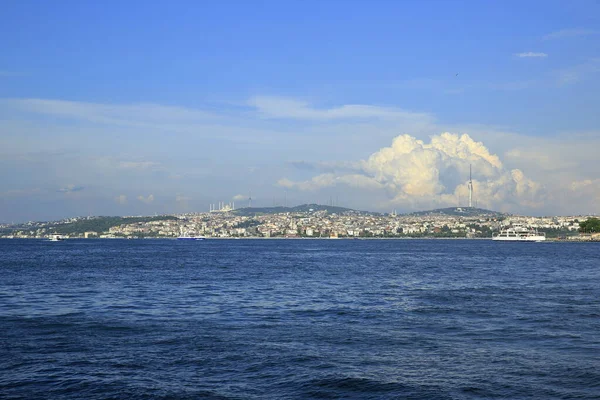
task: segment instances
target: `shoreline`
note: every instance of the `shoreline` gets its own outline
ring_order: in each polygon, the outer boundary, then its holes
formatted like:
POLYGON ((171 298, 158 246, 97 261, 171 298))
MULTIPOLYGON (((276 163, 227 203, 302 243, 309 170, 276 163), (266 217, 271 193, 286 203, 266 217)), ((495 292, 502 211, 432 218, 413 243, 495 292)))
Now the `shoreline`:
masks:
MULTIPOLYGON (((320 237, 207 237, 200 240, 191 240, 189 241, 222 240, 343 240, 341 241, 356 240, 366 241, 373 240, 457 240, 492 241, 492 237, 478 238, 450 237, 371 237, 367 238, 363 237, 341 237, 336 238, 320 237)), ((83 240, 170 240, 177 241, 176 237, 149 237, 145 238, 131 237, 124 237, 102 238, 97 237, 91 238, 75 237, 62 240, 60 241, 83 240)), ((550 242, 554 243, 593 242, 600 242, 600 240, 595 240, 588 238, 558 239, 559 238, 548 238, 544 242, 534 242, 536 243, 550 242)), ((51 241, 47 238, 31 237, 0 237, 0 240, 32 240, 51 241)))

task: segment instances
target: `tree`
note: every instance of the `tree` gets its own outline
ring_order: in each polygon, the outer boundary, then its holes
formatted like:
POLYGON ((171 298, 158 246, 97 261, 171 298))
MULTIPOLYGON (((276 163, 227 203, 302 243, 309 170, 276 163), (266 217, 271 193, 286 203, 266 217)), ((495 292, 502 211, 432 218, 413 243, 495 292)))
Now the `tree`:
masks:
POLYGON ((596 232, 600 232, 600 219, 594 217, 590 218, 589 218, 585 221, 580 223, 580 227, 578 231, 588 233, 596 232))

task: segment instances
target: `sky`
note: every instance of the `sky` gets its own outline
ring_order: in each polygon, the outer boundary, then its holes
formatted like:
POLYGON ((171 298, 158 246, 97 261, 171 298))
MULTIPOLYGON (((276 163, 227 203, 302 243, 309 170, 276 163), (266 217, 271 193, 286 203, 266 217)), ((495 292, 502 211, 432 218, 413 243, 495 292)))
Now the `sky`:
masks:
POLYGON ((64 0, 51 2, 5 1, 0 23, 0 223, 94 215, 144 215, 208 211, 211 204, 235 202, 235 207, 261 206, 321 203, 372 211, 399 212, 468 205, 469 165, 472 169, 474 206, 526 215, 575 215, 600 213, 600 114, 600 2, 595 0, 563 1, 335 1, 114 1, 92 2, 64 0))

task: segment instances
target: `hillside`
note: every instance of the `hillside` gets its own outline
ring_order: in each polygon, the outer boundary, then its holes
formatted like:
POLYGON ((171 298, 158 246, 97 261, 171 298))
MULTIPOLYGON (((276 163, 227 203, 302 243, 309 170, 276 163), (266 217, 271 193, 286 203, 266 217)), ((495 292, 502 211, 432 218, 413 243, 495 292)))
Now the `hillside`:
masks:
POLYGON ((79 234, 90 231, 97 232, 106 232, 110 228, 116 226, 141 222, 145 222, 167 220, 177 220, 177 218, 173 216, 134 217, 103 217, 95 217, 67 223, 49 223, 45 226, 49 231, 60 234, 79 234))
POLYGON ((507 214, 498 212, 490 210, 473 207, 448 207, 450 208, 445 208, 423 211, 416 212, 404 214, 404 215, 419 216, 436 215, 459 216, 477 216, 500 217, 505 217, 509 215, 507 214))
POLYGON ((248 207, 234 210, 233 213, 242 216, 249 216, 269 214, 304 212, 317 212, 324 211, 329 214, 356 215, 375 215, 380 213, 367 212, 355 210, 343 207, 323 205, 313 204, 305 204, 293 207, 284 207, 280 206, 274 207, 248 207))
MULTIPOLYGON (((293 207, 285 207, 281 206, 273 207, 255 207, 238 209, 233 211, 234 215, 245 216, 272 214, 302 212, 315 212, 324 211, 329 214, 352 215, 382 215, 381 213, 362 211, 342 207, 313 204, 304 204, 293 207)), ((445 216, 476 216, 499 217, 505 217, 509 214, 506 214, 490 210, 473 207, 451 207, 410 213, 398 214, 405 216, 445 216)))

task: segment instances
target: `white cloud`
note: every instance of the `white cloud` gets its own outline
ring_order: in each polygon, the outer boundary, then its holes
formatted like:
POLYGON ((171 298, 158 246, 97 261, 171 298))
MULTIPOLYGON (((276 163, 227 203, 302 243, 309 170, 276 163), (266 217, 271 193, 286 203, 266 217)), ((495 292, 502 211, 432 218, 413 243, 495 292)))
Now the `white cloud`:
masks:
MULTIPOLYGON (((113 196, 124 193, 139 206, 154 202, 154 195, 137 197, 139 193, 156 193, 157 199, 167 199, 177 193, 191 194, 197 203, 209 202, 202 197, 207 190, 222 198, 228 198, 227 187, 251 187, 268 203, 273 194, 273 182, 280 178, 279 186, 309 192, 304 199, 321 201, 335 191, 357 193, 355 206, 365 209, 389 210, 389 206, 424 209, 432 205, 455 205, 459 195, 464 203, 469 162, 473 164, 476 198, 481 206, 488 203, 521 212, 520 205, 532 205, 551 214, 560 210, 589 210, 594 208, 593 197, 580 196, 572 190, 572 182, 594 181, 595 151, 600 145, 598 132, 582 138, 565 133, 560 141, 552 139, 553 130, 534 138, 519 134, 504 134, 487 125, 443 125, 436 122, 433 114, 408 112, 399 108, 362 105, 338 105, 325 108, 288 98, 259 96, 248 101, 252 108, 228 114, 233 120, 199 110, 156 105, 117 105, 49 100, 0 100, 0 158, 5 168, 0 168, 0 178, 12 179, 12 170, 22 171, 23 179, 19 186, 42 187, 57 198, 56 189, 66 182, 94 182, 95 187, 109 188, 113 196), (225 146, 219 140, 229 134, 238 141, 261 139, 259 147, 225 146), (470 136, 435 134, 445 131, 470 132, 470 136), (391 138, 406 131, 412 134, 402 136, 390 146, 391 138), (194 160, 199 153, 207 154, 208 160, 194 160), (288 162, 300 156, 307 161, 288 162), (512 174, 513 170, 523 171, 526 175, 512 174), (250 168, 261 171, 250 176, 250 168), (187 134, 168 136, 173 131, 187 134), (164 151, 166 139, 171 150, 164 151), (57 169, 56 165, 71 166, 57 169), (379 197, 371 202, 371 195, 379 197)), ((541 86, 551 78, 572 82, 584 78, 598 69, 600 61, 592 61, 530 83, 541 86)), ((93 189, 68 196, 95 196, 93 189)), ((97 203, 116 205, 110 198, 97 203)), ((530 84, 526 82, 510 89, 520 89, 530 84)))
POLYGON ((540 52, 524 52, 520 53, 517 53, 514 55, 520 58, 544 58, 548 56, 546 53, 540 52))
POLYGON ((579 28, 572 29, 565 29, 553 32, 542 37, 544 40, 548 40, 565 38, 581 36, 585 36, 592 35, 600 33, 600 31, 591 29, 579 28))
POLYGON ((137 197, 138 200, 147 204, 151 204, 154 200, 154 196, 151 194, 146 197, 145 197, 141 195, 137 197))
POLYGON ((119 204, 123 205, 127 203, 127 196, 123 194, 120 195, 116 197, 115 196, 115 201, 119 204))
POLYGON ((307 181, 295 182, 286 178, 280 179, 277 185, 302 191, 313 191, 328 187, 342 185, 364 190, 384 191, 388 198, 388 205, 421 209, 434 205, 441 206, 455 205, 458 197, 467 198, 468 192, 466 181, 469 175, 469 165, 473 167, 475 197, 480 205, 498 209, 526 207, 536 208, 544 205, 545 192, 542 185, 526 177, 520 169, 509 170, 505 168, 497 155, 493 154, 480 142, 476 142, 467 134, 460 135, 449 133, 443 133, 432 137, 429 144, 408 135, 402 135, 395 138, 391 146, 380 149, 362 162, 362 172, 350 174, 327 173, 318 175, 307 181))
POLYGON ((255 96, 248 101, 248 105, 253 106, 264 118, 272 118, 310 120, 322 121, 331 120, 358 119, 375 119, 420 121, 428 123, 433 123, 433 117, 426 113, 420 113, 412 112, 396 108, 365 105, 345 105, 337 107, 325 109, 314 108, 307 102, 282 97, 260 96, 255 96))
POLYGON ((85 188, 84 187, 75 185, 74 184, 70 184, 57 190, 58 192, 67 193, 71 193, 81 191, 85 188))
POLYGON ((368 189, 385 189, 384 185, 375 180, 371 177, 359 174, 353 174, 337 176, 336 174, 330 173, 316 175, 311 180, 303 182, 294 182, 286 178, 280 179, 277 183, 279 186, 292 189, 298 189, 304 191, 315 191, 322 188, 340 185, 344 185, 355 188, 368 189))
MULTIPOLYGON (((552 149, 550 143, 547 142, 541 149, 529 148, 521 146, 513 148, 505 153, 505 158, 507 159, 515 160, 520 164, 529 167, 529 169, 540 169, 547 173, 559 171, 570 167, 579 165, 578 161, 574 158, 564 157, 556 157, 556 149, 552 149)), ((570 147, 567 143, 566 148, 570 147)))
POLYGON ((528 176, 537 181, 543 182, 548 194, 549 209, 551 213, 571 213, 600 212, 598 199, 600 199, 600 181, 597 177, 597 171, 589 166, 597 164, 597 150, 600 146, 600 133, 591 133, 585 135, 565 134, 552 138, 539 139, 520 136, 506 139, 511 143, 519 143, 515 147, 505 152, 504 157, 506 163, 518 165, 528 172, 528 176))
POLYGON ((279 186, 292 189, 293 187, 302 191, 313 191, 325 187, 333 186, 336 182, 336 175, 329 173, 331 174, 323 174, 313 177, 310 181, 300 182, 294 182, 286 178, 280 179, 277 183, 279 186))
POLYGON ((24 111, 61 117, 83 120, 98 123, 132 126, 144 126, 152 123, 181 122, 197 122, 215 118, 215 115, 198 110, 172 106, 168 106, 149 103, 133 104, 102 104, 49 99, 5 99, 4 101, 24 111))
POLYGON ((249 196, 247 195, 238 194, 234 196, 233 195, 232 200, 237 201, 245 200, 248 199, 249 196))
MULTIPOLYGON (((150 142, 166 135, 182 135, 195 138, 205 138, 216 141, 270 144, 279 135, 277 131, 271 131, 262 126, 257 114, 233 112, 226 107, 220 107, 217 112, 214 107, 208 111, 201 109, 150 103, 130 104, 112 104, 81 102, 64 100, 27 98, 23 99, 0 98, 0 128, 7 125, 16 124, 17 129, 28 131, 43 138, 53 133, 54 139, 49 144, 56 143, 56 138, 70 136, 70 142, 81 140, 82 132, 92 132, 99 137, 113 138, 119 132, 126 137, 144 135, 150 142), (19 117, 18 123, 10 122, 19 117), (1 118, 7 114, 12 118, 1 118)), ((16 135, 12 142, 20 141, 22 135, 16 135)))

